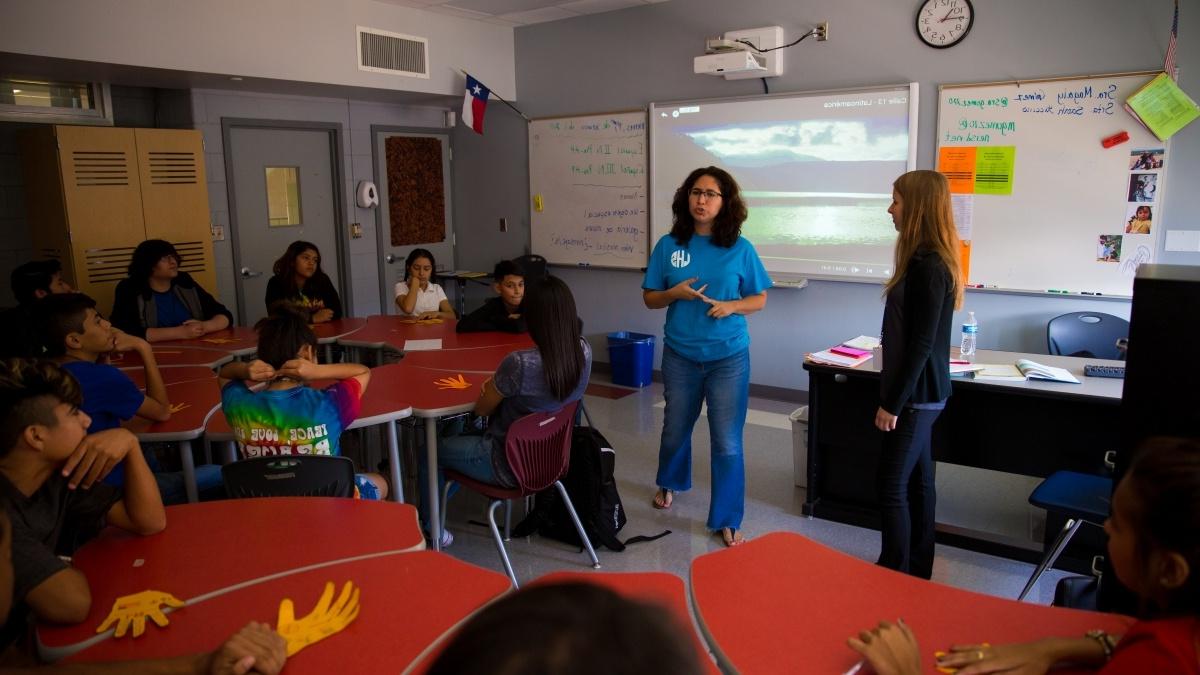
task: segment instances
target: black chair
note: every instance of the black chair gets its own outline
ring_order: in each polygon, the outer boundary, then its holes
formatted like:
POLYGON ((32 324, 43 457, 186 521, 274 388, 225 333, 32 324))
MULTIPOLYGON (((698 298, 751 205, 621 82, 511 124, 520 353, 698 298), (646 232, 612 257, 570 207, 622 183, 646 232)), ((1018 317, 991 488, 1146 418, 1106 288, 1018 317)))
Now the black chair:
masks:
POLYGON ((545 258, 539 255, 533 254, 527 254, 519 257, 513 260, 525 270, 525 277, 527 282, 543 279, 547 274, 547 262, 545 258))
POLYGON ((1067 520, 1018 597, 1018 601, 1023 600, 1033 588, 1043 573, 1051 568, 1080 527, 1086 522, 1102 527, 1110 512, 1113 481, 1111 477, 1062 470, 1052 474, 1039 484, 1029 498, 1029 503, 1048 512, 1066 516, 1067 520))
POLYGON ((245 459, 223 465, 221 471, 226 490, 230 498, 275 497, 290 496, 353 497, 355 492, 355 474, 353 461, 346 457, 321 455, 283 455, 245 459))
POLYGON ((1129 333, 1129 322, 1113 315, 1095 312, 1075 312, 1054 317, 1048 324, 1047 332, 1049 354, 1120 360, 1124 358, 1124 351, 1117 346, 1118 340, 1127 338, 1129 333))

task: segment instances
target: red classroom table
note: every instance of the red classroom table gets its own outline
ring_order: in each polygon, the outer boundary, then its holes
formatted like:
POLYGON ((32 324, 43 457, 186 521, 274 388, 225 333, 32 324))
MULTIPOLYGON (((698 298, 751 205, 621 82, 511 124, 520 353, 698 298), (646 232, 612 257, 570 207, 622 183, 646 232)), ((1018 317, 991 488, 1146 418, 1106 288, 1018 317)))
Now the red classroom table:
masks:
POLYGON ((332 345, 341 338, 349 335, 363 328, 367 324, 367 319, 349 317, 312 325, 311 327, 318 340, 318 345, 324 345, 324 363, 333 363, 332 345))
POLYGON ((253 355, 257 350, 258 336, 256 331, 252 328, 235 326, 208 334, 198 338, 183 340, 173 340, 154 343, 155 346, 186 347, 219 351, 229 353, 238 358, 253 355))
MULTIPOLYGON (((231 353, 212 350, 168 345, 164 343, 158 343, 151 346, 157 365, 161 367, 172 366, 201 366, 213 370, 235 359, 231 353)), ((110 355, 109 361, 111 365, 121 369, 132 368, 143 368, 144 364, 140 356, 135 352, 115 352, 110 355)))
POLYGON ((310 610, 325 580, 353 580, 364 589, 364 611, 371 596, 366 593, 371 575, 385 580, 391 572, 353 573, 337 570, 338 565, 354 561, 377 561, 394 570, 400 555, 424 549, 415 509, 408 505, 335 498, 256 498, 167 507, 168 528, 155 536, 139 537, 111 527, 78 551, 72 563, 91 580, 93 603, 87 620, 74 626, 43 626, 38 629, 39 652, 47 659, 61 658, 95 642, 78 660, 147 658, 210 650, 251 619, 275 624, 275 612, 282 597, 294 597, 298 612, 310 610), (190 604, 169 614, 171 625, 162 630, 149 623, 147 634, 136 640, 94 634, 118 597, 149 589, 167 592, 190 604), (252 609, 250 598, 261 588, 269 589, 274 605, 269 610, 252 609), (289 582, 307 572, 321 581, 289 582))
MULTIPOLYGON (((163 366, 158 369, 166 385, 198 380, 207 380, 215 382, 217 376, 212 369, 204 366, 163 366)), ((139 388, 144 390, 146 385, 144 367, 124 367, 122 370, 139 388)))
POLYGON ((198 501, 198 491, 196 482, 194 462, 191 449, 191 442, 203 434, 208 419, 220 404, 220 395, 216 377, 204 380, 194 380, 166 385, 168 397, 172 404, 172 417, 164 422, 151 422, 137 417, 127 426, 144 442, 177 442, 184 475, 185 487, 189 504, 198 501))
POLYGON ((494 373, 503 359, 514 351, 531 348, 532 344, 528 346, 514 345, 503 345, 475 348, 408 352, 404 356, 402 362, 411 366, 480 373, 494 373))
MULTIPOLYGON (((377 425, 385 425, 390 463, 390 485, 395 486, 390 499, 399 502, 404 501, 398 437, 395 422, 413 415, 407 392, 375 385, 375 370, 372 370, 372 379, 363 398, 359 416, 347 429, 354 429, 377 425)), ((208 420, 205 431, 206 438, 211 442, 237 442, 223 410, 218 409, 208 420)), ((317 381, 309 384, 316 388, 324 388, 334 382, 328 381, 317 381)))
POLYGON ((527 333, 515 334, 495 331, 459 334, 455 332, 456 320, 444 320, 439 324, 416 324, 403 317, 388 315, 373 315, 367 319, 366 325, 348 336, 338 339, 338 343, 348 347, 379 350, 388 347, 404 352, 405 343, 410 340, 420 340, 441 339, 442 350, 465 349, 506 345, 516 345, 516 349, 534 346, 527 333))
POLYGON ((1081 636, 1091 628, 1122 634, 1134 620, 1124 616, 1021 603, 942 585, 895 572, 842 553, 793 533, 770 533, 740 546, 698 556, 691 565, 691 593, 698 622, 724 671, 747 673, 845 673, 860 657, 845 645, 848 637, 883 620, 904 619, 919 639, 925 672, 935 675, 934 652, 953 644, 1006 643, 1052 636, 1081 636))

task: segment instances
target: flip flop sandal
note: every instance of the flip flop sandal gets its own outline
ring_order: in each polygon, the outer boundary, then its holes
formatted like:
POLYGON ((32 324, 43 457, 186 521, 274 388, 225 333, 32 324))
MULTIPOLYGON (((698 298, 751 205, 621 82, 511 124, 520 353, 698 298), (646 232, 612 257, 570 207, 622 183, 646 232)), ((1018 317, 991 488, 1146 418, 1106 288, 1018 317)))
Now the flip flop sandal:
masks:
POLYGON ((738 529, 726 527, 719 531, 726 546, 731 547, 737 546, 743 544, 745 540, 742 534, 738 529))
POLYGON ((665 510, 670 508, 673 502, 673 497, 674 491, 666 488, 659 488, 656 492, 652 501, 653 507, 660 510, 665 510))

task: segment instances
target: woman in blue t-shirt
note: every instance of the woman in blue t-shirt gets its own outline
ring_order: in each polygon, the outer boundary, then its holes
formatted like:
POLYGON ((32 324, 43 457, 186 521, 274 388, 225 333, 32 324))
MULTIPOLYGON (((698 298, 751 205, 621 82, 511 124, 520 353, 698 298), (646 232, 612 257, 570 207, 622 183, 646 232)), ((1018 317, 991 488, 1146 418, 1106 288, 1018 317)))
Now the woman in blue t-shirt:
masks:
MULTIPOLYGON (((480 482, 511 488, 519 487, 505 455, 506 432, 513 422, 529 413, 555 411, 581 398, 587 386, 591 368, 591 352, 588 342, 582 338, 575 302, 569 287, 558 277, 548 276, 528 285, 523 307, 528 330, 536 348, 511 352, 503 359, 493 376, 484 382, 474 408, 474 415, 489 416, 488 425, 482 435, 468 432, 441 439, 438 448, 439 475, 441 468, 448 467, 480 482)), ((422 461, 419 465, 422 523, 428 523, 428 506, 432 497, 428 493, 426 467, 422 461)), ((441 547, 447 547, 454 538, 443 529, 441 547)))
POLYGON ((643 300, 649 309, 667 308, 662 366, 666 402, 654 507, 662 509, 670 508, 675 492, 691 488, 691 434, 703 403, 707 401, 711 443, 711 498, 706 527, 720 535, 728 547, 744 541, 740 531, 744 508, 743 432, 747 410, 750 367, 748 330, 745 316, 763 309, 771 282, 753 246, 739 234, 748 214, 735 179, 725 171, 711 166, 693 171, 676 191, 672 205, 673 225, 671 232, 659 240, 652 252, 643 285, 643 300))
POLYGON ((180 268, 183 258, 171 243, 160 239, 145 240, 135 249, 128 267, 128 277, 119 282, 115 290, 113 309, 110 318, 113 325, 126 333, 145 338, 148 342, 198 338, 210 333, 224 329, 231 325, 232 313, 180 268))

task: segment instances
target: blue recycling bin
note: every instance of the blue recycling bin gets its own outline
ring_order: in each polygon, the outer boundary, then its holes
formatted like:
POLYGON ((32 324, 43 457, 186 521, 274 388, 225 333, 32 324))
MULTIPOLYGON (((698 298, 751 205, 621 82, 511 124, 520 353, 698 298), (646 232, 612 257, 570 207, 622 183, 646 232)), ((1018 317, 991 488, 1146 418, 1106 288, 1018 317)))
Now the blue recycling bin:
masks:
POLYGON ((618 385, 638 388, 648 386, 652 380, 655 335, 651 335, 625 331, 611 333, 607 334, 613 383, 618 385))

